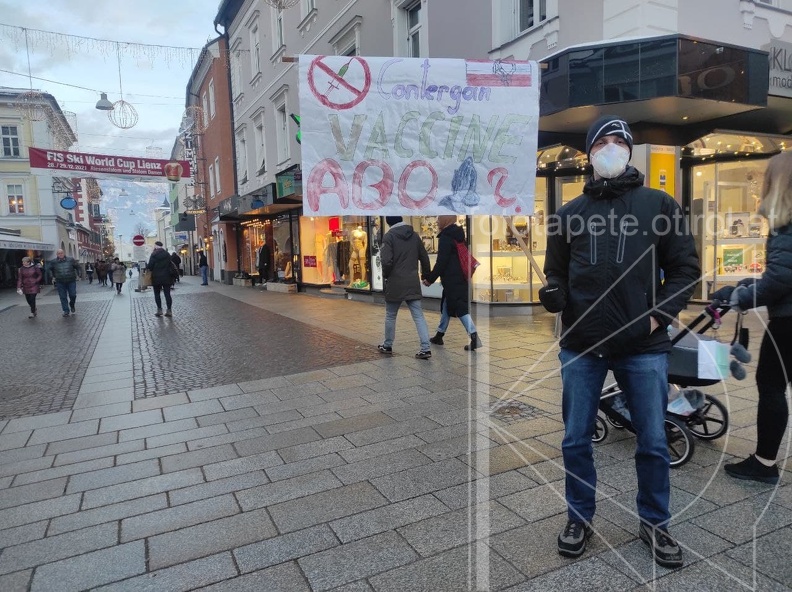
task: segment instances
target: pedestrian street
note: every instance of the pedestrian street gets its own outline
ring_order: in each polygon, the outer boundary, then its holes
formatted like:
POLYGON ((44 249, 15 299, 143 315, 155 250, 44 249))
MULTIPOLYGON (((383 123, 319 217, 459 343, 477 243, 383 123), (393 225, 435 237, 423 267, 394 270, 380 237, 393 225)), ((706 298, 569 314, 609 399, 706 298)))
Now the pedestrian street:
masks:
MULTIPOLYGON (((126 283, 120 297, 110 288, 79 281, 75 315, 62 318, 57 294, 47 286, 39 297, 39 317, 28 320, 24 301, 14 293, 0 295, 0 346, 5 357, 0 392, 0 591, 130 590, 282 591, 635 590, 785 590, 792 587, 788 550, 792 544, 792 475, 785 469, 778 487, 727 478, 721 465, 754 451, 756 396, 754 369, 762 329, 761 316, 747 315, 754 361, 746 365, 749 378, 706 388, 728 406, 730 429, 721 439, 698 441, 691 461, 671 472, 673 532, 683 547, 685 567, 674 571, 656 567, 636 533, 634 436, 615 428, 594 448, 598 472, 598 507, 588 551, 577 561, 558 556, 555 539, 566 520, 558 350, 550 314, 488 317, 486 306, 473 311, 484 347, 474 353, 463 351, 468 336, 453 318, 443 346, 433 346, 431 360, 414 359, 418 339, 407 309, 400 309, 393 356, 379 354, 385 307, 376 304, 218 284, 200 286, 200 278, 188 275, 175 287, 172 318, 156 318, 152 291, 135 292, 137 277, 126 283)), ((433 331, 440 313, 428 309, 427 322, 433 331)), ((701 310, 692 304, 685 319, 701 310)), ((721 340, 732 338, 725 324, 721 340)), ((788 458, 788 437, 781 451, 788 458)))

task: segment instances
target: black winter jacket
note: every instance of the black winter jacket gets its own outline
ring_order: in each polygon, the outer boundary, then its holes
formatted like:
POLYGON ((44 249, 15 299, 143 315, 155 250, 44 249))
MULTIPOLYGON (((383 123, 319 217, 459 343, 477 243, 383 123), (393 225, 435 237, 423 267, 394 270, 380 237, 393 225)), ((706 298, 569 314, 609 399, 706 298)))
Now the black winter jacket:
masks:
POLYGON ((419 262, 421 267, 421 277, 426 277, 430 270, 430 261, 426 250, 421 239, 414 231, 412 227, 404 223, 399 223, 390 228, 383 238, 380 254, 385 282, 384 294, 386 301, 395 302, 422 299, 421 285, 418 273, 419 262))
POLYGON ((171 274, 171 268, 172 262, 169 253, 161 247, 155 247, 151 255, 147 265, 147 269, 151 270, 152 276, 152 285, 164 285, 168 286, 172 284, 174 280, 171 274))
POLYGON ((74 258, 67 256, 62 259, 55 258, 48 262, 48 266, 49 270, 57 282, 67 283, 72 282, 77 280, 77 272, 79 268, 79 265, 74 258))
POLYGON ((567 302, 562 314, 561 347, 575 351, 611 356, 667 352, 671 348, 666 328, 684 307, 699 278, 700 266, 694 243, 679 205, 666 193, 643 186, 644 176, 631 165, 616 179, 589 179, 582 195, 560 208, 555 216, 549 216, 547 252, 544 269, 549 284, 557 284, 567 292, 567 302), (650 317, 656 318, 660 327, 650 334, 650 317))
POLYGON ((452 317, 461 317, 469 314, 469 284, 463 274, 456 245, 457 242, 465 242, 464 230, 458 224, 451 224, 442 230, 438 235, 438 253, 434 268, 426 279, 433 284, 440 277, 443 287, 443 298, 446 302, 448 315, 452 317))
POLYGON ((738 298, 739 307, 744 311, 754 307, 767 306, 769 318, 792 317, 792 224, 788 224, 771 233, 766 244, 766 266, 761 278, 748 287, 739 289, 738 298))

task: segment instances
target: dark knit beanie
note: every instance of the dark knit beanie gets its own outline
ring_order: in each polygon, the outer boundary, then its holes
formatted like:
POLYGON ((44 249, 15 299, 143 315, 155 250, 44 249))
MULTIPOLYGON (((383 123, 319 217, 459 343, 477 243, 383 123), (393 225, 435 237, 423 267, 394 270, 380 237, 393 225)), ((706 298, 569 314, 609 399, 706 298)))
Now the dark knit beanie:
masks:
POLYGON ((588 130, 586 141, 586 154, 590 157, 591 148, 596 141, 605 136, 614 135, 621 137, 626 141, 629 147, 630 155, 632 157, 633 137, 629 125, 622 119, 613 115, 604 115, 595 121, 588 130))
POLYGON ((163 246, 163 243, 159 241, 155 241, 155 245, 161 247, 163 246))
POLYGON ((401 216, 386 216, 385 220, 389 226, 393 226, 396 224, 403 222, 403 217, 401 216))

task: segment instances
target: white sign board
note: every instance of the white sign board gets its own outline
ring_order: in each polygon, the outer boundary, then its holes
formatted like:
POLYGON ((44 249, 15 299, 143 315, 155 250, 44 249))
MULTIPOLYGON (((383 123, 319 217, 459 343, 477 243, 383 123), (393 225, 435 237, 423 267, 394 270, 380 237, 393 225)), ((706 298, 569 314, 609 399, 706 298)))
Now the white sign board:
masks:
POLYGON ((775 39, 768 45, 763 46, 764 50, 768 51, 769 69, 769 88, 768 93, 772 95, 786 97, 792 97, 792 44, 775 39))
POLYGON ((533 212, 539 108, 539 69, 536 62, 487 61, 452 59, 419 59, 302 55, 299 64, 304 212, 308 215, 435 215, 447 214, 484 215, 529 214, 533 212))

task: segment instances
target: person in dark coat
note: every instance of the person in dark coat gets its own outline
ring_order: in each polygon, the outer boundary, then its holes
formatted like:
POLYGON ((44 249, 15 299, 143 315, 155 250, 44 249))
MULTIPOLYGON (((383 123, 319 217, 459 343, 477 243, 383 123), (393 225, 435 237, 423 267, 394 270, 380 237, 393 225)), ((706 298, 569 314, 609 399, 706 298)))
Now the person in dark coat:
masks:
POLYGON ((775 463, 786 429, 789 414, 786 396, 786 390, 792 376, 792 152, 783 152, 770 159, 765 173, 762 200, 757 212, 767 218, 770 232, 766 245, 766 265, 761 277, 757 280, 752 278, 741 281, 737 287, 727 286, 711 294, 711 298, 727 302, 735 309, 744 311, 766 305, 769 321, 761 344, 756 373, 758 396, 757 423, 757 445, 754 453, 744 460, 724 466, 725 472, 733 478, 776 484, 779 479, 779 469, 775 463))
POLYGON ((35 318, 37 315, 36 298, 40 290, 42 275, 41 269, 33 264, 33 260, 29 257, 23 257, 22 264, 18 271, 17 284, 17 290, 24 295, 31 311, 28 318, 35 318))
POLYGON ((384 294, 386 303, 385 326, 385 340, 377 349, 384 354, 392 354, 392 347, 395 337, 396 317, 403 301, 407 304, 416 326, 420 342, 420 351, 414 356, 419 359, 430 359, 431 353, 428 328, 421 305, 422 293, 418 269, 419 263, 421 268, 421 277, 426 277, 430 270, 430 261, 422 240, 414 231, 412 227, 404 223, 401 216, 389 216, 385 218, 390 228, 383 238, 381 257, 383 276, 385 281, 384 294))
POLYGON ((56 251, 56 258, 52 260, 48 263, 48 267, 54 277, 55 283, 59 296, 63 312, 63 316, 67 318, 70 314, 75 314, 76 291, 77 273, 79 269, 79 263, 73 258, 65 255, 63 248, 56 251))
POLYGON ((199 253, 199 263, 198 263, 201 275, 202 281, 201 285, 206 286, 208 285, 208 261, 205 253, 202 249, 199 253))
POLYGON ((147 267, 151 272, 151 279, 155 301, 157 308, 155 315, 159 317, 163 316, 161 293, 164 292, 165 297, 166 309, 164 316, 172 317, 172 304, 171 287, 173 280, 173 271, 174 265, 168 252, 163 248, 163 244, 156 240, 154 249, 148 261, 147 267))
POLYGON ((435 336, 431 338, 430 342, 439 345, 443 345, 443 338, 446 333, 451 316, 459 318, 470 338, 470 343, 463 348, 467 351, 473 351, 482 346, 476 328, 469 311, 469 282, 465 277, 460 263, 456 244, 465 242, 464 230, 456 223, 457 217, 453 215, 443 215, 436 217, 439 230, 437 259, 434 267, 423 283, 428 286, 440 278, 443 288, 441 303, 441 319, 435 336))
POLYGON ((644 175, 629 164, 634 140, 627 122, 616 116, 603 116, 592 124, 587 135, 587 152, 593 171, 581 195, 561 207, 547 222, 547 248, 544 269, 548 284, 539 291, 540 300, 549 312, 563 312, 560 351, 562 386, 562 415, 565 431, 562 448, 566 479, 567 524, 558 537, 558 553, 567 557, 579 557, 585 551, 596 506, 596 472, 593 456, 592 439, 603 383, 610 369, 625 395, 637 441, 635 456, 638 491, 636 500, 640 539, 649 547, 656 563, 669 569, 683 565, 682 550, 667 530, 670 519, 670 463, 664 419, 668 400, 668 355, 671 345, 667 329, 686 304, 700 278, 700 266, 694 242, 680 205, 667 193, 644 186, 644 175))
POLYGON ((176 269, 176 273, 174 275, 172 285, 173 290, 173 284, 180 282, 180 274, 181 258, 175 250, 170 256, 171 260, 174 265, 176 269))

